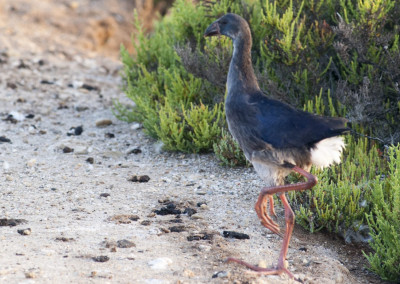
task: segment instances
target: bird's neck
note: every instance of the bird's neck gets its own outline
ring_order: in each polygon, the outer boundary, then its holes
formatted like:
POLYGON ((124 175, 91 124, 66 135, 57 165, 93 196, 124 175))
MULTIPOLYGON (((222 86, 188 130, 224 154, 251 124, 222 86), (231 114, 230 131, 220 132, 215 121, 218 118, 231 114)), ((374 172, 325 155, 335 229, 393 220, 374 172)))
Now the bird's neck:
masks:
POLYGON ((233 43, 234 49, 232 57, 230 64, 228 75, 227 85, 228 91, 228 97, 236 94, 245 92, 248 93, 254 92, 260 90, 257 81, 252 64, 251 59, 251 49, 252 41, 250 33, 245 33, 245 34, 235 39, 233 43))

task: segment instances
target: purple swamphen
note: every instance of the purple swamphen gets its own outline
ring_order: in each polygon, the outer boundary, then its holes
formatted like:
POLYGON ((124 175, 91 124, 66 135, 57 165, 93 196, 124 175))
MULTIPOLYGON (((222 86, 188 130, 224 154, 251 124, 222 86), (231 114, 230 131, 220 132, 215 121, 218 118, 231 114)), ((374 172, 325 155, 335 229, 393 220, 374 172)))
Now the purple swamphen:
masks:
POLYGON ((232 39, 234 48, 227 80, 227 95, 225 103, 225 109, 228 126, 231 134, 238 142, 246 157, 253 165, 256 171, 267 185, 262 190, 254 207, 263 226, 280 235, 280 229, 270 216, 275 214, 272 195, 277 193, 285 209, 286 228, 277 266, 273 268, 261 268, 247 263, 239 259, 229 258, 228 261, 234 262, 244 265, 250 269, 266 275, 287 273, 291 279, 295 277, 285 266, 285 262, 289 244, 293 229, 295 217, 284 192, 311 189, 317 182, 317 178, 309 173, 312 164, 318 167, 327 167, 334 163, 339 163, 344 145, 344 139, 338 136, 349 130, 345 125, 347 120, 343 118, 334 118, 319 116, 295 109, 284 103, 268 98, 259 88, 252 64, 251 57, 252 38, 248 23, 240 16, 230 13, 223 16, 211 24, 206 30, 204 36, 224 35, 232 39), (305 177, 308 181, 284 185, 284 178, 293 171, 305 177))

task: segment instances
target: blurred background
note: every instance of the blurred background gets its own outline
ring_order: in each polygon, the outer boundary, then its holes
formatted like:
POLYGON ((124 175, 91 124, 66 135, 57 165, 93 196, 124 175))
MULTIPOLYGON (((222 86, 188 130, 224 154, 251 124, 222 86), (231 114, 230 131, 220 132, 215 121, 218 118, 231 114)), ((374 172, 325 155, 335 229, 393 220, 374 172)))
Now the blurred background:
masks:
POLYGON ((133 19, 133 10, 137 9, 139 18, 146 31, 151 31, 153 20, 166 13, 173 0, 81 0, 77 1, 59 0, 44 0, 40 1, 22 0, 1 0, 0 5, 0 33, 4 36, 0 37, 0 49, 5 49, 12 51, 15 44, 22 45, 28 50, 32 50, 45 48, 50 49, 56 49, 58 45, 62 45, 102 54, 109 57, 118 58, 121 42, 132 53, 131 37, 134 32, 133 19))

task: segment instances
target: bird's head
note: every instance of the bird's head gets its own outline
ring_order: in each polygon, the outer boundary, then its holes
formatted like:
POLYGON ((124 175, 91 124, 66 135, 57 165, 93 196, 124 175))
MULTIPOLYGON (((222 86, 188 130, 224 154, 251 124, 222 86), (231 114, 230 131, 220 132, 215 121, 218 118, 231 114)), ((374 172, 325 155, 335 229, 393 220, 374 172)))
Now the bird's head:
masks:
POLYGON ((224 35, 234 40, 241 36, 244 33, 250 33, 249 27, 247 23, 243 18, 236 14, 228 13, 212 23, 206 30, 204 34, 205 37, 212 36, 220 35, 224 35))

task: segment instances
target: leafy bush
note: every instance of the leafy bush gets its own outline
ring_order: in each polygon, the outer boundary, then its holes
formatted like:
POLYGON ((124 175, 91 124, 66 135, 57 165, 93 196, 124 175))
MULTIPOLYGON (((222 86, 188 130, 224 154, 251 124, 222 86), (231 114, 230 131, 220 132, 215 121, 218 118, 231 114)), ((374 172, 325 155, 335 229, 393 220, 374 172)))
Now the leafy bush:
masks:
POLYGON ((216 155, 221 162, 221 165, 233 167, 240 166, 249 166, 249 163, 245 157, 244 154, 240 148, 238 143, 236 142, 228 131, 223 129, 221 138, 213 144, 213 148, 216 155))
POLYGON ((367 216, 367 220, 369 225, 372 230, 371 233, 373 241, 370 244, 374 252, 366 256, 370 264, 370 269, 378 274, 384 279, 398 283, 400 280, 400 144, 395 147, 390 147, 388 152, 389 158, 389 171, 386 179, 382 182, 381 178, 377 177, 374 181, 373 188, 373 197, 374 203, 371 211, 367 216))

